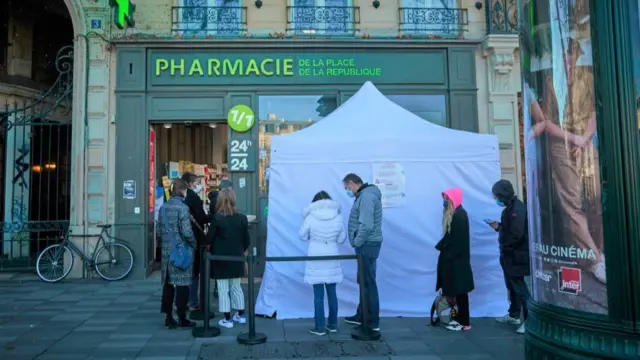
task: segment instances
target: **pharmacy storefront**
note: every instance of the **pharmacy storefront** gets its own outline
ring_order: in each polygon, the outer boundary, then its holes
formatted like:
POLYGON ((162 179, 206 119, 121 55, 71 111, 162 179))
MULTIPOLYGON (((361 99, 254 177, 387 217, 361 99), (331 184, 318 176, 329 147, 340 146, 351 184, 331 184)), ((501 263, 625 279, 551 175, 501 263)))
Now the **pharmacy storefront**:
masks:
MULTIPOLYGON (((264 248, 266 219, 268 215, 268 180, 271 137, 300 130, 321 120, 356 92, 364 82, 371 81, 393 101, 428 121, 443 126, 476 132, 478 127, 475 62, 475 47, 471 45, 439 48, 412 46, 367 48, 360 44, 358 48, 331 47, 245 48, 219 46, 214 49, 193 47, 162 48, 125 45, 117 47, 116 113, 116 221, 121 236, 128 239, 143 238, 147 241, 137 245, 138 265, 148 269, 155 256, 153 225, 159 204, 166 198, 166 181, 189 171, 201 176, 200 196, 206 204, 210 192, 216 190, 222 180, 229 178, 236 190, 239 210, 256 218, 255 230, 259 248, 264 248)), ((394 119, 388 119, 388 127, 394 126, 394 119)))

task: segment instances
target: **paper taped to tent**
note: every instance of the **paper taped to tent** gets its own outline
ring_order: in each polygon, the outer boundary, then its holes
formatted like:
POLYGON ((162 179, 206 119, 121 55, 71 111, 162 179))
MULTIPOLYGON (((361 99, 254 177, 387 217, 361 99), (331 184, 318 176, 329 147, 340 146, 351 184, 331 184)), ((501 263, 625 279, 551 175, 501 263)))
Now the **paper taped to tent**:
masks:
MULTIPOLYGON (((324 189, 341 205, 341 213, 346 223, 353 200, 346 195, 342 180, 347 173, 357 173, 365 182, 377 184, 383 193, 383 242, 377 265, 377 280, 380 297, 380 316, 428 317, 435 290, 438 252, 433 248, 442 236, 442 191, 452 187, 461 187, 464 192, 463 204, 469 215, 471 234, 471 259, 476 289, 470 294, 471 316, 476 317, 503 315, 508 306, 503 274, 500 266, 497 233, 484 223, 484 219, 499 219, 500 211, 491 194, 491 187, 500 177, 499 151, 497 136, 453 130, 430 123, 397 105, 386 97, 371 83, 367 81, 356 94, 321 121, 295 133, 272 137, 269 183, 269 214, 267 222, 267 256, 307 256, 307 243, 299 240, 298 233, 303 220, 302 209, 309 204, 316 193, 324 189)), ((305 262, 267 262, 256 306, 256 314, 271 316, 277 312, 278 319, 311 318, 314 314, 313 290, 310 285, 303 283, 305 262)), ((354 315, 360 297, 356 277, 357 263, 353 261, 343 261, 344 281, 338 285, 339 316, 354 315)), ((354 254, 347 241, 340 249, 342 254, 354 254)))

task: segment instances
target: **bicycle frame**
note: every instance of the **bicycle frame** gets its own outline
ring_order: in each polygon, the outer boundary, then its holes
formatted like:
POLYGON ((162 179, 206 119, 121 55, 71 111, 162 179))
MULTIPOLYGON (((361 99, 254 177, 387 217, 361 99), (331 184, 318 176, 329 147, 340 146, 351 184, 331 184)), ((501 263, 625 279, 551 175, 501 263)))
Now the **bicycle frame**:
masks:
MULTIPOLYGON (((71 251, 80 256, 83 262, 84 266, 90 268, 96 265, 101 265, 95 263, 94 259, 98 249, 102 246, 104 247, 107 242, 104 238, 105 236, 110 239, 114 239, 107 233, 108 228, 103 228, 101 232, 97 235, 89 234, 85 234, 75 235, 71 234, 70 229, 67 233, 61 245, 68 247, 71 251), (90 257, 85 254, 80 248, 71 241, 71 237, 80 238, 90 238, 97 237, 98 239, 95 247, 92 252, 90 257)), ((108 261, 104 263, 110 263, 108 261)))

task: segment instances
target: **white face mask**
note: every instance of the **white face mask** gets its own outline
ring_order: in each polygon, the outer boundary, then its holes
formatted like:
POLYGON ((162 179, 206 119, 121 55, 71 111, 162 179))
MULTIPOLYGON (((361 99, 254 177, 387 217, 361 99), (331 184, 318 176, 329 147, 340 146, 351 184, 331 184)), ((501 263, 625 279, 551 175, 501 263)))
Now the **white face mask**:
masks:
POLYGON ((198 193, 202 190, 202 186, 199 184, 197 184, 193 189, 194 192, 198 193))

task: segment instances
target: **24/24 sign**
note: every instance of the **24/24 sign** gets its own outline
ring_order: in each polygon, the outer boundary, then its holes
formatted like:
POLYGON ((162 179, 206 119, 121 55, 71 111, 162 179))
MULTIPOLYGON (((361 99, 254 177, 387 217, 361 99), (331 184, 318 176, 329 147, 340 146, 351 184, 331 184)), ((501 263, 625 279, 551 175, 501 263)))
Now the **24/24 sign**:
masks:
POLYGON ((255 122, 255 115, 253 111, 249 106, 245 105, 236 105, 231 108, 228 114, 227 121, 229 127, 233 130, 239 132, 246 132, 251 129, 255 122))
POLYGON ((230 141, 229 150, 229 171, 234 172, 246 172, 255 171, 255 149, 251 140, 235 139, 230 141))

